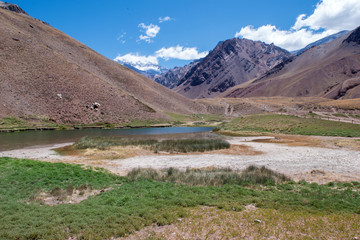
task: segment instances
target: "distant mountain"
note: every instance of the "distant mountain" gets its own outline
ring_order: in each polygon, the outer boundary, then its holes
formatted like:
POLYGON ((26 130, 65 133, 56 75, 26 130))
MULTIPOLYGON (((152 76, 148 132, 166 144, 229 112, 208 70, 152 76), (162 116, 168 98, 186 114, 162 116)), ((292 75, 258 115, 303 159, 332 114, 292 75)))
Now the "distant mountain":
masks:
POLYGON ((169 69, 166 68, 159 65, 154 65, 154 67, 153 69, 145 70, 141 70, 135 67, 137 66, 135 65, 123 62, 118 62, 124 66, 149 78, 153 78, 151 77, 157 74, 162 74, 168 71, 169 69))
POLYGON ((292 54, 285 50, 272 44, 269 45, 259 41, 254 41, 246 39, 233 38, 219 43, 207 56, 198 63, 185 71, 185 75, 177 84, 178 86, 174 88, 175 91, 189 98, 210 98, 218 96, 229 88, 260 76, 278 64, 290 58, 292 54))
POLYGON ((183 67, 176 67, 165 72, 161 74, 157 74, 151 75, 148 77, 150 78, 156 82, 161 84, 171 89, 172 89, 178 86, 180 82, 188 72, 191 69, 198 64, 201 60, 200 58, 200 60, 196 60, 187 65, 183 67))
POLYGON ((12 11, 18 13, 20 13, 28 15, 25 11, 18 6, 19 5, 9 3, 5 3, 2 1, 0 1, 0 8, 1 8, 12 11))
POLYGON ((147 62, 145 63, 141 61, 135 62, 126 61, 121 58, 118 57, 113 60, 147 77, 157 74, 161 74, 169 70, 169 69, 166 68, 157 64, 149 63, 147 62))
POLYGON ((303 48, 299 50, 294 51, 290 52, 295 55, 298 55, 310 48, 316 46, 326 43, 328 43, 338 38, 343 36, 348 33, 350 32, 346 30, 345 30, 343 31, 342 31, 324 38, 321 39, 310 44, 303 48))
POLYGON ((169 117, 164 112, 176 112, 189 114, 202 111, 205 107, 196 103, 141 75, 105 57, 60 31, 29 16, 0 8, 0 118, 9 116, 48 119, 58 123, 66 123, 71 124, 105 122, 128 122, 134 120, 143 120, 164 118, 169 117))
POLYGON ((263 96, 267 97, 276 96, 299 97, 324 97, 334 99, 339 99, 360 98, 360 26, 358 28, 347 34, 328 43, 325 43, 311 48, 287 62, 279 65, 262 77, 250 82, 235 87, 230 89, 221 96, 223 97, 254 97, 263 96))

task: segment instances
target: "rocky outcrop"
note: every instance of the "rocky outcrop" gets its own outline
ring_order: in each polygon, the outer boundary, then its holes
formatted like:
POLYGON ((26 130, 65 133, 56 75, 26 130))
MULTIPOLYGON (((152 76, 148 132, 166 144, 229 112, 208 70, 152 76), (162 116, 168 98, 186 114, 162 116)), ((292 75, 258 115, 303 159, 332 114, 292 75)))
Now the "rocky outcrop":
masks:
POLYGON ((28 15, 25 11, 18 6, 18 5, 5 2, 5 3, 1 1, 0 2, 0 8, 2 8, 13 12, 20 13, 28 15))
POLYGON ((348 38, 343 41, 349 43, 351 42, 354 42, 358 44, 360 44, 360 27, 359 27, 353 31, 349 36, 348 38))
POLYGON ((196 65, 191 68, 179 82, 179 86, 175 88, 175 91, 190 98, 210 98, 215 97, 224 92, 228 89, 234 86, 256 78, 262 75, 275 66, 291 57, 291 53, 272 44, 269 45, 262 42, 245 39, 233 38, 220 43, 203 59, 196 65))

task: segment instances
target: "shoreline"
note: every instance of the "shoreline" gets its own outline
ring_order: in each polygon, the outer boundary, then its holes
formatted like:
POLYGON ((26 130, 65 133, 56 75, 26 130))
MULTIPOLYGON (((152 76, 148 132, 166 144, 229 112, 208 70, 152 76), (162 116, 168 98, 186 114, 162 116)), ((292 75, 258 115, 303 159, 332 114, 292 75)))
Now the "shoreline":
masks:
POLYGON ((154 124, 156 125, 151 125, 147 126, 143 125, 144 126, 116 126, 111 128, 104 126, 75 126, 66 128, 58 127, 43 127, 23 128, 4 129, 0 129, 0 133, 25 132, 23 131, 51 131, 72 130, 93 129, 125 129, 146 128, 159 128, 174 127, 174 125, 170 124, 154 124))

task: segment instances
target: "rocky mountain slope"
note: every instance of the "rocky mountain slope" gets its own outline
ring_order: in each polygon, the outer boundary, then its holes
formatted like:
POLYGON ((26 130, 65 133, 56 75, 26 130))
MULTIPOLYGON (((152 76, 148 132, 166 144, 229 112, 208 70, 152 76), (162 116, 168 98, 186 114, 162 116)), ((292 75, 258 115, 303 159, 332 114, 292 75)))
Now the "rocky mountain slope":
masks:
POLYGON ((189 98, 210 98, 218 96, 229 88, 247 81, 258 77, 262 75, 270 69, 292 56, 289 52, 272 44, 269 45, 262 42, 245 39, 233 38, 220 43, 203 59, 189 70, 174 89, 177 92, 189 98))
POLYGON ((230 89, 221 96, 228 97, 246 97, 269 96, 284 96, 291 97, 308 96, 325 97, 335 99, 339 99, 360 98, 360 27, 353 31, 329 43, 326 43, 319 46, 313 47, 291 60, 284 64, 279 65, 265 75, 265 76, 254 81, 243 84, 230 89))
POLYGON ((162 112, 170 112, 191 113, 203 110, 203 106, 198 105, 192 101, 117 63, 103 56, 58 30, 44 23, 29 16, 0 8, 0 117, 11 116, 20 117, 24 116, 49 118, 59 123, 125 122, 135 119, 143 120, 166 117, 162 112))
POLYGON ((183 67, 176 67, 165 72, 161 74, 156 74, 148 76, 150 78, 156 82, 161 84, 171 89, 172 89, 178 86, 181 81, 189 71, 201 61, 202 60, 196 60, 183 67))

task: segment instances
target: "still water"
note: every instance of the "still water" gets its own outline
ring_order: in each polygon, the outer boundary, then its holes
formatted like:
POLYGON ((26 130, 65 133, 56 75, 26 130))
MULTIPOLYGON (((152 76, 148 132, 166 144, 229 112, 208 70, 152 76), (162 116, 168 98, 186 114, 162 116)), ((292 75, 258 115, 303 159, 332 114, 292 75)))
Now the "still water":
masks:
POLYGON ((76 141, 83 137, 87 136, 91 137, 98 136, 120 136, 127 137, 125 136, 144 135, 144 136, 151 135, 159 135, 178 134, 195 133, 208 132, 213 129, 209 127, 167 127, 163 128, 146 128, 124 129, 92 129, 70 130, 39 131, 30 131, 7 133, 0 133, 0 151, 10 150, 41 145, 72 142, 76 141))

